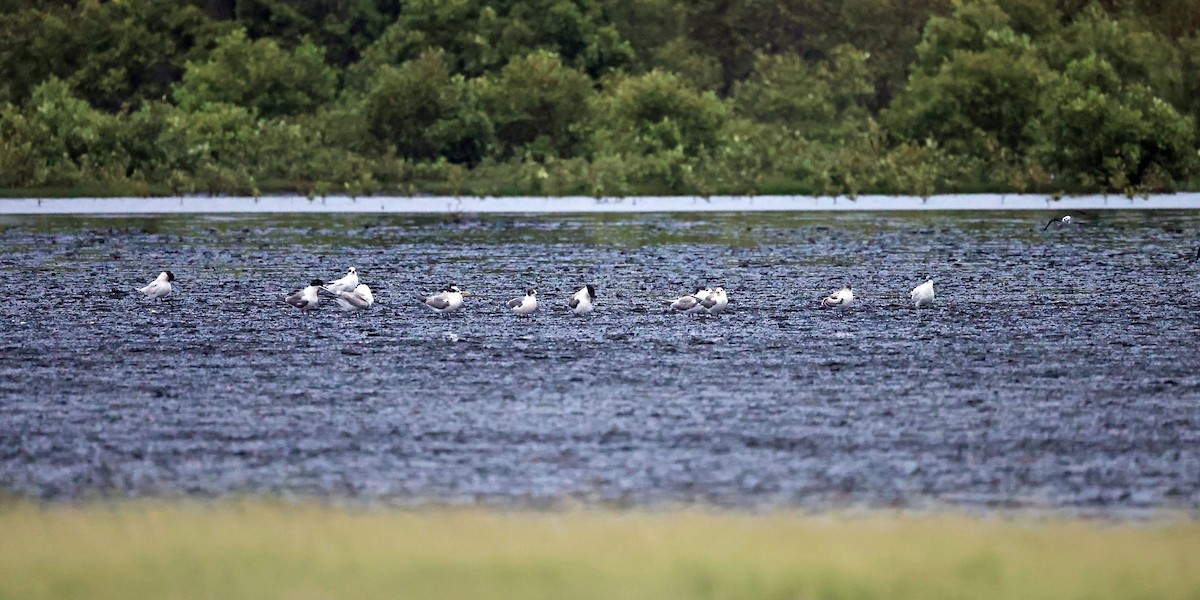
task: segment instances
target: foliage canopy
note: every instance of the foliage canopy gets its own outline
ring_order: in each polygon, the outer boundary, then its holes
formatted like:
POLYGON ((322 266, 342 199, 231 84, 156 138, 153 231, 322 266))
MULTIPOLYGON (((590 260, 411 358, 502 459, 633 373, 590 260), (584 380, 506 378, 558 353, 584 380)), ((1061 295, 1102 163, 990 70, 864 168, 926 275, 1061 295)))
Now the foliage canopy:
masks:
POLYGON ((1200 6, 1188 0, 749 0, 733 3, 715 0, 411 0, 401 3, 372 0, 142 0, 57 2, 0 0, 0 186, 11 188, 63 187, 101 183, 123 193, 242 192, 292 188, 308 192, 588 193, 684 192, 917 193, 954 190, 1141 191, 1195 188, 1200 181, 1200 6))

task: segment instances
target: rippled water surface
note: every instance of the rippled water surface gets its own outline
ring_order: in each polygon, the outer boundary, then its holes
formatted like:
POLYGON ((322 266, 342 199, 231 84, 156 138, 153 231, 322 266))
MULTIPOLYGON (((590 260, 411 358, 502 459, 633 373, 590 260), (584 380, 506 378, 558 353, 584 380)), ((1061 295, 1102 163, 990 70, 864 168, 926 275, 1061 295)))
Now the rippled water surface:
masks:
POLYGON ((104 496, 214 496, 254 493, 407 503, 553 504, 578 501, 623 505, 699 502, 741 506, 1029 506, 1105 512, 1167 508, 1200 509, 1200 263, 1194 263, 1200 211, 1090 211, 1088 226, 1040 230, 1052 213, 1008 212, 614 214, 558 216, 475 215, 0 216, 0 492, 52 499, 104 496), (344 315, 328 304, 306 318, 277 299, 315 277, 331 280, 353 264, 376 291, 377 306, 364 316, 344 315), (667 313, 660 304, 698 282, 727 288, 733 300, 728 313, 703 319, 667 313), (439 318, 412 298, 452 282, 476 293, 461 314, 439 318), (171 302, 158 305, 131 292, 164 269, 173 270, 180 284, 171 302), (598 309, 585 319, 566 313, 565 298, 585 282, 598 287, 598 309), (508 314, 503 302, 536 284, 544 309, 527 319, 508 314), (845 283, 851 283, 861 300, 845 313, 821 309, 819 299, 845 283), (907 303, 908 290, 930 275, 938 282, 935 306, 918 312, 907 303))

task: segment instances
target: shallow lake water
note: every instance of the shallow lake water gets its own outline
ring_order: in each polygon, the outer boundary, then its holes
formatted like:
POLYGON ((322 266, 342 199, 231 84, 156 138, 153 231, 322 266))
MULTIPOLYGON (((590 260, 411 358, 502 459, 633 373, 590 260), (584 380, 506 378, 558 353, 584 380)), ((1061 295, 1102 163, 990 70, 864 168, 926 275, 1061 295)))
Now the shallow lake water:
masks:
POLYGON ((1088 225, 1040 230, 1053 212, 1013 211, 612 213, 561 215, 474 214, 345 214, 0 216, 0 492, 51 500, 117 496, 215 497, 244 493, 396 503, 475 503, 543 506, 574 502, 643 506, 694 502, 742 507, 949 506, 970 508, 1029 507, 1115 514, 1161 509, 1200 510, 1200 263, 1195 262, 1200 212, 1178 210, 1087 211, 1088 225), (370 313, 347 316, 328 303, 305 318, 278 299, 314 277, 332 280, 353 264, 379 300, 370 313), (728 313, 701 318, 668 313, 661 303, 699 283, 725 286, 732 299, 728 313), (458 315, 435 316, 412 297, 453 282, 476 293, 458 315), (173 270, 179 287, 169 303, 153 303, 132 292, 164 269, 173 270), (587 282, 600 294, 595 314, 580 318, 566 312, 566 296, 587 282), (503 303, 536 284, 543 309, 526 319, 509 314, 503 303), (822 310, 819 300, 848 282, 860 299, 847 311, 822 310), (916 311, 907 293, 928 275, 937 281, 935 306, 916 311))

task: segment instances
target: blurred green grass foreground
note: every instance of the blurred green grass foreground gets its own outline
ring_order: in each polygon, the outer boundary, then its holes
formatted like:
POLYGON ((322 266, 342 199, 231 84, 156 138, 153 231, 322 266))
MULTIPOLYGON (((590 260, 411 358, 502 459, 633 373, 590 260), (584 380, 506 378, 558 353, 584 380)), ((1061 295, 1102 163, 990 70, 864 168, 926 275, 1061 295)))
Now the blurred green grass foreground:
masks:
POLYGON ((622 512, 586 509, 546 512, 473 509, 369 509, 249 501, 212 503, 164 502, 38 506, 22 502, 0 503, 0 599, 77 598, 363 599, 368 598, 701 598, 848 599, 962 598, 1063 599, 1200 598, 1200 522, 1183 517, 1121 522, 1054 517, 873 512, 817 515, 791 512, 756 514, 695 510, 622 512))

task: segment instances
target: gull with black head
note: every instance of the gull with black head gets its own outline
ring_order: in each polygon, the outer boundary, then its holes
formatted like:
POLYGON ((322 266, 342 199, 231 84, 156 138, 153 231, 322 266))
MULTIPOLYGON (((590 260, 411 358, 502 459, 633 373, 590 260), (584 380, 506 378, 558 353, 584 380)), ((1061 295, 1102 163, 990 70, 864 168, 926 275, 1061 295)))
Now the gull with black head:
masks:
POLYGON ((300 310, 302 314, 314 309, 318 306, 320 300, 319 293, 323 285, 322 281, 318 279, 313 279, 308 286, 300 290, 293 291, 282 300, 284 302, 300 310))
POLYGON ((594 303, 596 296, 594 285, 588 284, 575 293, 568 302, 569 307, 576 315, 582 315, 590 313, 594 308, 594 303))
POLYGON ((530 287, 523 297, 514 298, 506 303, 506 307, 510 309, 513 313, 520 315, 528 315, 533 313, 537 308, 536 289, 530 287))
POLYGON ((171 271, 167 270, 162 272, 152 281, 147 285, 137 290, 151 299, 162 301, 171 294, 173 289, 171 282, 175 280, 175 277, 171 271))

